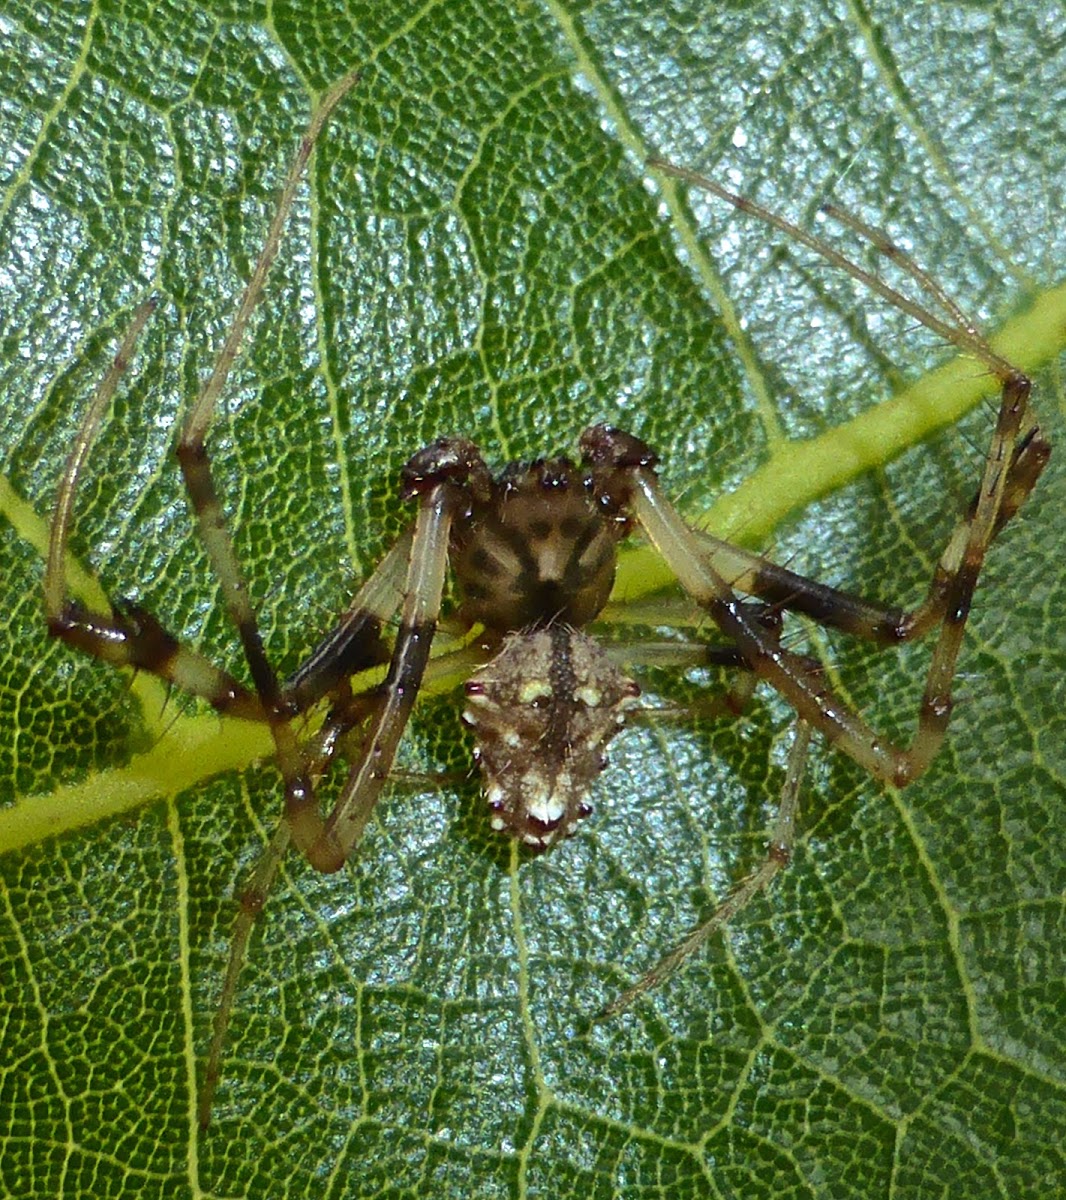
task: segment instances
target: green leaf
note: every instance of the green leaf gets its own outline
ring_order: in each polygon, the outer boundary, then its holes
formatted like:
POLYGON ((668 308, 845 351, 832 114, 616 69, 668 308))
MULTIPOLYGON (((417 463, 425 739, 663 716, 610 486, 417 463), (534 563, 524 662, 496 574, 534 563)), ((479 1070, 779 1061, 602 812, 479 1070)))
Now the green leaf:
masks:
MULTIPOLYGON (((326 879, 291 855, 251 946, 211 1131, 195 1131, 195 1093, 241 885, 282 806, 265 736, 47 640, 39 592, 51 505, 73 432, 135 303, 154 290, 162 298, 90 459, 76 514, 71 587, 85 599, 130 595, 219 663, 244 670, 171 455, 176 424, 218 351, 315 96, 356 63, 364 74, 322 141, 210 441, 212 458, 273 661, 289 670, 314 643, 407 518, 394 484, 405 457, 440 432, 473 435, 493 461, 571 450, 584 425, 603 418, 638 431, 662 452, 664 484, 685 510, 823 580, 908 606, 922 598, 942 543, 978 479, 996 407, 978 367, 961 414, 933 368, 951 354, 810 256, 704 197, 641 182, 650 152, 693 166, 806 223, 826 198, 888 227, 1037 379, 1036 403, 1052 438, 1061 438, 1066 335, 1062 12, 1034 5, 610 4, 213 7, 8 3, 0 7, 4 187, 0 207, 5 625, 0 661, 2 932, 0 1182, 6 1195, 833 1197, 1050 1195, 1064 1174, 1063 1023, 1063 472, 1057 458, 990 558, 967 633, 950 742, 925 781, 896 793, 819 744, 803 791, 802 835, 791 871, 666 985, 611 1022, 588 1029, 584 1019, 636 978, 760 861, 790 733, 788 706, 764 693, 737 724, 639 723, 619 737, 590 822, 557 853, 519 866, 489 832, 475 780, 441 786, 410 779, 387 791, 356 862, 326 879)), ((881 652, 818 636, 834 681, 881 731, 908 738, 930 650, 881 652)), ((465 760, 454 695, 420 704, 404 750, 407 770, 460 769, 465 760)), ((623 564, 623 591, 649 586, 647 559, 637 550, 623 564)), ((687 702, 702 688, 663 674, 648 692, 687 702)))

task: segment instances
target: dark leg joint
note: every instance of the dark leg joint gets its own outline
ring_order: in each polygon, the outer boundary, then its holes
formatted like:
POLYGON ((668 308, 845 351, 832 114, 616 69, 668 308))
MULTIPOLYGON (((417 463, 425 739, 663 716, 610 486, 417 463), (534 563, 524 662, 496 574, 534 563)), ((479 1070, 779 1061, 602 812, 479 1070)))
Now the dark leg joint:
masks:
POLYGON ((117 623, 126 631, 130 665, 160 674, 179 648, 178 640, 164 628, 158 620, 142 607, 129 601, 118 599, 113 604, 117 623))
POLYGON ((968 617, 977 583, 978 573, 977 569, 969 563, 963 563, 948 588, 945 597, 945 608, 944 621, 950 624, 963 624, 968 617))
POLYGON ((208 458, 205 445, 202 440, 196 440, 187 442, 183 440, 178 445, 175 452, 183 471, 187 477, 190 472, 206 467, 208 458))
POLYGON ((954 705, 954 701, 949 692, 923 696, 919 717, 919 728, 925 734, 932 733, 940 737, 946 732, 954 705))
POLYGON ((260 888, 249 887, 240 895, 240 908, 243 913, 253 920, 257 919, 265 906, 266 896, 260 888))

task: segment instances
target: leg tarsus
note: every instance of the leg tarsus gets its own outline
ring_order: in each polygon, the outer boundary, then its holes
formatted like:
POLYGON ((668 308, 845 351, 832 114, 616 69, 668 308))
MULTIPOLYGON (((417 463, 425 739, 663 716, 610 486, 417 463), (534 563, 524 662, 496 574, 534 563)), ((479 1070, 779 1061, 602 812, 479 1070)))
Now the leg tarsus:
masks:
POLYGON ((604 1007, 596 1016, 596 1020, 606 1019, 627 1008, 642 995, 660 985, 705 944, 716 931, 735 917, 790 864, 794 844, 800 793, 812 730, 806 722, 799 720, 796 725, 777 813, 771 830, 766 857, 757 869, 728 896, 708 919, 690 931, 674 949, 666 955, 637 982, 604 1007))
POLYGON ((221 1077, 222 1056, 225 1048, 238 981, 246 956, 247 948, 255 923, 262 912, 289 843, 290 833, 287 824, 282 821, 259 859, 252 876, 241 895, 238 914, 232 935, 223 986, 213 1022, 212 1036, 198 1098, 197 1114, 200 1131, 206 1130, 210 1122, 215 1092, 221 1077))

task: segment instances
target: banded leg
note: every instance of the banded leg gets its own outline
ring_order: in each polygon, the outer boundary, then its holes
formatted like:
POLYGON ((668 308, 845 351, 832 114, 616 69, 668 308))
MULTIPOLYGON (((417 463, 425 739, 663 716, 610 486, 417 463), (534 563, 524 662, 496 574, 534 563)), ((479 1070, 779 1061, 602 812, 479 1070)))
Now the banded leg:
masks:
POLYGON ((118 384, 129 365, 140 333, 158 303, 154 296, 137 307, 113 361, 80 422, 60 483, 50 534, 50 544, 44 579, 45 611, 49 633, 84 652, 116 666, 148 671, 187 692, 211 703, 218 711, 246 719, 265 720, 265 714, 257 696, 198 652, 184 647, 143 607, 121 599, 113 601, 111 613, 95 611, 68 595, 66 567, 70 532, 80 476, 118 384))
MULTIPOLYGON (((875 249, 909 275, 940 308, 945 317, 937 316, 821 239, 749 199, 727 189, 710 178, 655 157, 647 162, 652 169, 700 188, 799 242, 947 341, 985 365, 1001 382, 1001 402, 980 488, 965 520, 959 524, 942 557, 925 604, 912 614, 901 614, 895 630, 885 625, 879 632, 876 616, 857 614, 855 632, 888 642, 916 636, 939 621, 943 623, 926 694, 929 708, 950 707, 949 687, 967 613, 987 548, 1002 526, 1014 516, 1046 464, 1051 450, 1029 408, 1030 379, 991 348, 976 326, 947 292, 885 233, 829 204, 822 210, 870 242, 875 249)), ((930 742, 930 759, 940 743, 934 738, 930 742)))
POLYGON ((283 690, 301 710, 307 709, 332 692, 345 680, 356 672, 389 659, 382 638, 383 630, 402 603, 405 573, 411 554, 414 529, 410 528, 402 533, 360 589, 336 625, 285 682, 283 690))
POLYGON ((284 694, 266 654, 248 590, 223 515, 211 471, 205 441, 219 396, 238 352, 250 315, 261 296, 304 170, 316 142, 338 103, 356 83, 359 75, 352 71, 327 91, 313 115, 285 181, 265 243, 212 372, 186 420, 177 454, 200 533, 222 590, 225 605, 238 632, 252 679, 272 734, 278 766, 284 781, 287 809, 313 806, 315 794, 290 720, 297 710, 291 698, 284 694))
MULTIPOLYGON (((915 636, 943 618, 960 552, 965 553, 975 510, 980 502, 979 495, 951 538, 938 566, 926 601, 913 613, 884 609, 803 578, 756 556, 700 534, 694 540, 704 547, 702 569, 730 586, 776 600, 784 607, 802 612, 822 623, 886 643, 915 636)), ((663 981, 714 934, 752 901, 790 861, 798 794, 811 729, 794 694, 770 678, 801 714, 780 807, 764 863, 728 897, 710 918, 693 929, 680 944, 599 1013, 597 1019, 612 1016, 663 981)), ((752 684, 758 674, 770 676, 758 666, 779 654, 778 669, 789 674, 815 712, 836 714, 837 723, 821 725, 832 741, 834 729, 846 731, 836 736, 842 749, 861 762, 860 752, 873 759, 862 764, 886 779, 881 763, 893 770, 916 765, 912 779, 928 766, 943 737, 943 726, 926 733, 925 757, 886 745, 823 686, 816 663, 779 649, 759 631, 761 659, 753 660, 752 684), (876 754, 881 747, 890 753, 885 759, 876 754)), ((1047 448, 1032 438, 1016 455, 995 532, 1013 516, 1047 460, 1047 448)), ((946 676, 950 687, 957 648, 948 645, 953 657, 937 671, 936 654, 943 654, 942 641, 937 645, 925 695, 946 676)), ((692 532, 672 513, 676 524, 667 519, 665 526, 681 537, 692 532)), ((735 603, 738 616, 750 622, 739 602, 713 598, 712 605, 735 603)), ((686 587, 689 591, 701 586, 698 569, 686 587)), ((655 500, 649 506, 651 524, 657 512, 655 500)), ((915 746, 923 735, 921 714, 915 746)), ((666 528, 659 533, 669 544, 666 528)))
MULTIPOLYGON (((964 559, 980 497, 978 493, 951 535, 937 565, 925 599, 913 610, 886 606, 802 576, 759 555, 733 545, 703 531, 694 530, 708 564, 728 582, 733 590, 756 596, 781 609, 800 613, 823 625, 884 645, 894 645, 920 638, 944 618, 952 582, 964 559)), ((1034 428, 1026 440, 1016 447, 993 532, 993 538, 1015 515, 1049 460, 1050 448, 1034 428)))
POLYGON ((655 458, 640 440, 599 426, 586 431, 581 442, 587 460, 597 472, 599 493, 633 514, 685 590, 709 615, 739 650, 757 676, 771 684, 795 708, 798 715, 877 778, 902 787, 925 772, 943 741, 951 708, 950 688, 971 596, 990 535, 996 529, 995 509, 1005 492, 1009 472, 994 473, 996 488, 990 493, 983 486, 976 516, 963 526, 967 534, 962 561, 944 588, 944 619, 928 673, 915 736, 909 747, 895 747, 874 731, 865 720, 835 696, 807 658, 787 650, 753 622, 727 580, 701 550, 702 542, 661 494, 653 468, 655 458), (977 517, 984 507, 985 523, 979 526, 977 517))
POLYGON ((423 496, 414 533, 400 625, 387 676, 372 714, 361 757, 351 766, 349 777, 330 815, 324 823, 311 796, 310 802, 287 804, 286 816, 295 844, 318 871, 338 871, 356 847, 388 776, 401 738, 416 698, 429 657, 443 593, 448 557, 448 541, 457 501, 450 484, 439 484, 423 496))
MULTIPOLYGON (((197 652, 184 647, 147 610, 126 601, 116 601, 110 614, 93 611, 67 596, 65 561, 79 477, 118 384, 128 365, 141 331, 158 303, 154 297, 138 306, 113 363, 98 388, 80 424, 59 488, 44 581, 45 609, 50 632, 83 651, 116 665, 148 670, 189 693, 205 699, 221 712, 242 718, 270 722, 287 778, 299 779, 295 741, 285 726, 294 708, 291 701, 282 702, 272 670, 267 662, 241 574, 222 520, 202 441, 216 400, 235 357, 251 310, 259 299, 306 161, 332 110, 358 79, 352 72, 327 93, 310 124, 289 174, 264 248, 218 361, 187 423, 179 456, 204 538, 220 578, 229 611, 235 615, 256 687, 254 694, 197 652)), ((350 644, 345 663, 366 650, 366 641, 341 625, 336 635, 346 634, 350 644)), ((316 676, 309 691, 324 687, 316 676)))
POLYGON ((995 535, 1020 507, 1045 465, 1051 451, 1029 409, 1030 379, 996 353, 941 287, 881 232, 847 217, 844 221, 909 274, 946 313, 942 319, 853 262, 826 243, 757 204, 692 171, 653 158, 649 166, 701 188, 800 242, 942 337, 983 362, 1002 384, 1001 400, 980 486, 966 517, 958 524, 939 562, 926 601, 912 613, 886 609, 815 584, 717 540, 694 534, 659 492, 653 469, 654 457, 636 438, 626 445, 603 426, 587 431, 582 443, 588 460, 603 472, 611 466, 629 469, 629 488, 618 478, 618 504, 631 510, 685 588, 749 660, 754 671, 773 685, 797 709, 797 714, 881 780, 901 786, 925 773, 943 742, 952 708, 951 686, 967 618, 984 557, 995 535), (939 622, 940 632, 930 663, 915 736, 910 746, 901 749, 885 742, 856 714, 849 712, 800 658, 772 645, 747 619, 733 592, 733 579, 745 589, 806 613, 815 619, 884 642, 909 640, 939 622))
POLYGON ((985 533, 973 547, 978 514, 998 495, 982 490, 950 539, 925 602, 911 614, 888 610, 814 583, 749 553, 693 532, 659 492, 653 454, 635 438, 594 426, 581 438, 587 461, 593 465, 600 496, 634 515, 684 588, 713 618, 757 677, 768 680, 798 712, 797 738, 767 859, 724 903, 644 976, 602 1010, 600 1017, 612 1016, 661 982, 770 883, 789 862, 800 781, 811 729, 816 729, 879 779, 901 786, 920 776, 929 767, 945 735, 951 704, 950 689, 969 602, 988 540, 1015 514, 1047 460, 1047 447, 1035 433, 1011 455, 1011 464, 998 482, 999 511, 986 515, 985 533), (782 648, 778 635, 752 619, 749 607, 734 597, 734 585, 802 612, 823 623, 882 641, 907 640, 941 619, 941 635, 933 652, 914 741, 906 748, 893 747, 828 689, 816 662, 782 648))
POLYGON ((264 905, 290 840, 317 870, 338 871, 356 848, 388 776, 426 670, 443 594, 451 526, 463 493, 454 485, 483 463, 470 443, 451 438, 418 453, 405 468, 405 496, 419 495, 419 511, 412 531, 401 536, 373 576, 365 583, 342 621, 292 677, 294 689, 310 695, 333 690, 330 680, 340 688, 344 681, 335 678, 334 656, 350 660, 355 647, 375 638, 397 606, 401 592, 398 570, 406 562, 401 619, 386 678, 379 691, 351 706, 337 692, 336 703, 319 736, 317 753, 300 761, 310 779, 332 757, 341 738, 355 727, 354 711, 368 724, 361 748, 331 814, 323 821, 312 787, 303 798, 286 791, 285 817, 257 864, 249 887, 242 896, 198 1104, 199 1126, 208 1127, 237 986, 252 929, 264 905))
MULTIPOLYGON (((816 729, 876 777, 901 787, 926 772, 944 741, 953 702, 951 690, 967 618, 986 553, 997 533, 1014 517, 1049 460, 1050 448, 1029 408, 1030 380, 995 353, 950 296, 883 234, 834 210, 829 210, 905 270, 942 308, 950 320, 942 320, 806 232, 708 179, 657 160, 648 165, 695 184, 798 240, 940 335, 983 362, 1001 381, 1000 406, 979 490, 941 555, 925 600, 914 611, 886 608, 819 584, 705 534, 693 532, 658 491, 654 457, 642 443, 597 426, 582 438, 586 461, 596 468, 600 498, 637 518, 686 591, 706 610, 758 675, 771 683, 798 712, 804 756, 810 729, 816 729), (914 737, 909 747, 893 747, 835 697, 808 661, 783 649, 748 619, 733 587, 809 616, 821 623, 885 644, 911 640, 939 624, 940 632, 931 657, 914 737), (608 478, 611 467, 628 473, 628 480, 608 478)), ((777 871, 775 847, 783 818, 794 819, 795 800, 787 801, 789 789, 799 787, 792 760, 783 803, 766 864, 641 980, 606 1008, 604 1015, 617 1012, 668 975, 770 882, 777 871)))
MULTIPOLYGON (((341 738, 375 706, 372 698, 363 696, 357 705, 349 693, 341 694, 350 675, 380 662, 380 634, 401 604, 405 579, 413 550, 413 529, 403 532, 358 592, 334 629, 326 636, 286 682, 285 691, 302 712, 329 695, 335 703, 306 754, 306 772, 313 783, 320 777, 337 751, 341 738)), ((209 1124, 238 983, 255 923, 265 906, 292 838, 292 827, 286 815, 279 823, 271 840, 263 850, 247 885, 242 889, 222 987, 213 1022, 212 1036, 198 1098, 198 1122, 203 1131, 209 1124)), ((319 829, 323 822, 315 811, 319 829)))
POLYGON ((371 717, 361 754, 351 766, 349 776, 331 813, 324 823, 313 805, 293 805, 286 810, 294 841, 317 869, 328 873, 339 869, 358 843, 389 774, 427 666, 441 606, 447 568, 452 522, 465 503, 463 487, 469 480, 482 478, 488 473, 476 447, 465 439, 446 437, 418 452, 404 467, 402 494, 407 500, 418 496, 419 506, 411 546, 400 624, 380 698, 371 717))

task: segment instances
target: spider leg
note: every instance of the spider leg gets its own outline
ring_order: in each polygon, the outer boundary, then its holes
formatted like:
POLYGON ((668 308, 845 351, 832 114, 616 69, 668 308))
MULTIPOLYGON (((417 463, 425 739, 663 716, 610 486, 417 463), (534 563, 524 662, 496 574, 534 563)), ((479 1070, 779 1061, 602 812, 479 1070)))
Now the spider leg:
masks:
MULTIPOLYGON (((759 555, 698 530, 694 531, 708 563, 737 591, 756 596, 780 608, 804 614, 825 627, 834 628, 883 645, 893 645, 920 637, 944 618, 953 580, 965 558, 981 496, 978 492, 951 535, 936 567, 926 598, 913 611, 886 606, 795 573, 759 555)), ((1049 459, 1050 447, 1034 427, 1027 439, 1016 447, 992 533, 993 537, 1014 517, 1049 459)))
MULTIPOLYGON (((966 518, 960 523, 943 554, 925 603, 912 613, 886 609, 815 584, 708 537, 717 558, 718 573, 736 580, 741 590, 749 590, 741 578, 748 574, 755 593, 806 613, 817 620, 888 644, 919 635, 939 621, 944 621, 935 673, 942 682, 954 663, 967 610, 985 552, 998 531, 1015 515, 1048 460, 1050 449, 1029 406, 1030 379, 992 348, 975 324, 935 279, 881 231, 833 205, 822 206, 826 213, 868 241, 880 253, 906 272, 940 308, 944 316, 936 315, 849 258, 827 242, 759 204, 698 173, 658 158, 649 158, 647 165, 661 174, 687 182, 785 234, 791 241, 800 243, 951 344, 982 362, 1001 383, 1001 403, 981 486, 966 518)), ((930 706, 938 706, 944 699, 943 689, 926 693, 930 706)), ((930 737, 919 758, 931 757, 940 742, 930 737)))
MULTIPOLYGON (((223 517, 205 443, 217 401, 237 354, 250 316, 262 293, 308 160, 335 107, 359 79, 352 71, 326 92, 313 115, 287 175, 266 240, 215 365, 184 425, 177 454, 199 530, 222 590, 225 605, 237 629, 255 688, 254 697, 241 687, 240 692, 255 709, 247 714, 269 723, 285 788, 287 811, 313 805, 314 792, 291 720, 301 701, 329 690, 313 658, 305 667, 312 683, 297 684, 294 696, 283 690, 267 657, 244 577, 223 517)), ((264 904, 292 834, 288 821, 283 819, 257 866, 250 885, 243 893, 199 1101, 201 1128, 209 1121, 236 986, 255 918, 264 904)), ((174 681, 218 704, 219 678, 205 673, 216 670, 198 656, 192 657, 143 612, 137 612, 138 623, 149 632, 140 638, 166 647, 166 660, 186 663, 186 670, 174 674, 174 681)), ((341 658, 347 669, 368 652, 367 624, 360 625, 352 618, 334 630, 334 641, 346 641, 341 658)), ((85 424, 91 433, 98 423, 108 396, 95 402, 85 424)), ((72 492, 80 460, 68 472, 72 492)), ((109 378, 100 391, 114 390, 109 378)), ((144 662, 151 669, 159 670, 159 663, 144 662)), ((60 512, 65 504, 61 491, 60 512)))
POLYGON ((323 821, 311 786, 301 796, 287 789, 285 816, 260 858, 241 899, 198 1103, 198 1119, 203 1130, 209 1123, 238 982, 251 932, 268 896, 289 843, 293 841, 315 869, 328 873, 339 869, 354 850, 387 778, 427 666, 443 593, 452 521, 464 501, 460 484, 481 462, 469 443, 456 439, 435 444, 415 456, 405 469, 405 496, 419 495, 420 506, 413 530, 401 535, 371 578, 365 583, 341 621, 292 677, 294 690, 325 695, 340 683, 328 658, 332 651, 351 663, 353 651, 369 633, 374 644, 381 627, 395 609, 401 592, 399 572, 406 563, 401 620, 385 681, 376 696, 340 699, 320 732, 316 751, 299 762, 309 781, 333 755, 341 738, 362 718, 369 722, 361 750, 330 816, 323 821))
POLYGON ((149 671, 185 691, 209 701, 218 711, 246 719, 265 720, 265 715, 257 696, 195 650, 184 647, 145 609, 127 600, 112 600, 110 613, 98 611, 69 596, 66 566, 73 512, 80 476, 116 388, 131 360, 138 337, 158 302, 154 296, 137 307, 113 361, 80 422, 60 484, 50 534, 49 550, 44 579, 44 598, 48 632, 80 650, 113 665, 149 671))
MULTIPOLYGON (((919 733, 911 752, 911 766, 902 773, 911 779, 926 769, 942 742, 951 705, 950 685, 970 604, 984 556, 997 531, 1015 514, 1044 467, 1051 451, 1029 406, 1030 378, 997 353, 947 292, 883 232, 831 205, 824 210, 870 242, 875 249, 903 269, 943 310, 944 318, 933 313, 821 239, 745 197, 695 172, 654 157, 648 160, 649 167, 700 188, 799 242, 959 349, 982 362, 1001 382, 1001 401, 996 425, 987 455, 983 479, 970 513, 957 529, 940 561, 926 604, 905 619, 899 627, 904 638, 920 633, 939 620, 943 624, 930 668, 919 733)), ((856 612, 856 632, 877 637, 878 618, 860 607, 856 612)))
POLYGON ((291 839, 289 824, 283 820, 277 826, 271 840, 259 856, 251 880, 241 893, 238 914, 231 936, 225 975, 213 1022, 211 1041, 197 1101, 198 1124, 202 1132, 209 1127, 214 1098, 221 1075, 222 1054, 225 1047, 238 980, 246 958, 248 943, 257 919, 264 907, 291 839))
MULTIPOLYGON (((946 608, 959 587, 954 581, 970 550, 974 522, 983 496, 979 491, 948 542, 923 605, 910 612, 882 607, 795 574, 761 557, 706 534, 696 534, 708 574, 717 574, 722 582, 813 618, 820 623, 884 643, 910 640, 945 618, 946 608)), ((798 795, 813 727, 801 716, 797 723, 784 785, 765 860, 705 921, 696 927, 640 979, 603 1008, 596 1019, 608 1019, 663 982, 715 933, 746 907, 790 862, 799 805, 798 795)), ((998 513, 992 524, 992 537, 1014 516, 1048 461, 1049 447, 1034 428, 1014 450, 998 513)), ((909 752, 890 749, 900 764, 916 763, 923 771, 941 744, 922 729, 921 720, 914 746, 909 752)), ((937 665, 936 654, 958 653, 950 642, 946 653, 940 641, 931 666, 925 696, 947 676, 948 687, 954 674, 954 657, 937 665)), ((787 654, 792 667, 805 668, 803 682, 812 696, 818 696, 819 664, 787 654)), ((851 731, 869 747, 872 731, 862 733, 859 722, 851 731)), ((753 673, 738 682, 754 685, 758 666, 753 663, 753 673)), ((830 693, 821 689, 821 703, 833 702, 830 693)))
POLYGON ((284 693, 267 658, 247 586, 223 517, 205 443, 217 401, 236 356, 251 313, 263 292, 266 279, 279 247, 282 233, 310 155, 334 108, 357 81, 358 75, 353 71, 328 90, 314 113, 289 170, 264 245, 211 374, 186 419, 176 451, 198 527, 221 588, 226 607, 237 630, 253 681, 274 741, 278 766, 284 781, 287 807, 294 808, 313 803, 313 791, 291 721, 296 709, 293 699, 284 693))
MULTIPOLYGON (((620 667, 666 667, 685 668, 716 667, 738 672, 724 691, 683 707, 649 707, 631 710, 627 719, 648 722, 664 719, 690 718, 695 715, 705 719, 724 717, 738 718, 748 709, 759 679, 738 648, 727 643, 712 644, 701 638, 697 640, 643 641, 633 643, 623 640, 606 644, 603 648, 608 658, 620 667)), ((780 636, 782 621, 780 607, 748 602, 746 607, 752 620, 777 640, 780 636)))
POLYGON ((835 204, 827 203, 822 205, 821 211, 865 239, 880 253, 895 263, 914 279, 918 284, 975 344, 984 345, 984 338, 977 326, 938 282, 909 255, 905 252, 883 231, 869 224, 835 204))
MULTIPOLYGON (((771 830, 766 857, 760 866, 721 903, 708 919, 691 930, 674 949, 669 952, 639 980, 609 1003, 596 1016, 595 1020, 603 1020, 626 1008, 641 995, 659 985, 704 945, 717 930, 736 916, 790 864, 794 841, 800 789, 805 771, 811 733, 809 724, 799 718, 795 724, 794 735, 776 816, 771 830)), ((711 705, 706 706, 706 715, 738 717, 752 697, 758 677, 734 646, 711 646, 705 648, 713 662, 740 670, 738 678, 723 695, 714 697, 711 705)), ((783 629, 780 608, 748 602, 745 607, 753 624, 761 628, 770 642, 779 643, 783 629)), ((821 668, 815 660, 806 660, 813 674, 821 668)), ((646 710, 646 716, 655 719, 661 714, 659 709, 646 710)), ((643 660, 643 647, 638 647, 637 661, 643 660)), ((658 644, 652 643, 653 656, 657 657, 658 644)), ((663 715, 673 715, 668 709, 663 715)), ((683 643, 681 649, 690 649, 683 643)))
POLYGON ((937 316, 794 224, 706 178, 658 159, 648 165, 704 189, 800 242, 951 343, 982 361, 1001 382, 1000 405, 978 492, 941 554, 926 599, 913 611, 885 607, 817 583, 689 527, 658 490, 654 455, 638 440, 598 426, 581 438, 586 462, 592 466, 597 494, 608 510, 628 513, 638 521, 690 596, 707 611, 760 678, 769 681, 798 712, 797 734, 767 859, 714 913, 635 985, 606 1007, 602 1015, 616 1013, 662 980, 765 888, 790 859, 800 784, 811 731, 817 730, 877 778, 901 787, 925 773, 944 741, 953 703, 951 691, 964 631, 983 560, 994 537, 1017 513, 1048 461, 1050 449, 1029 406, 1031 380, 993 350, 974 324, 938 284, 883 233, 834 209, 828 210, 903 269, 939 306, 948 319, 937 316), (827 625, 885 644, 911 640, 939 624, 911 745, 892 746, 830 691, 815 664, 782 648, 779 639, 758 628, 734 594, 734 587, 827 625))
POLYGON ((1016 367, 995 352, 976 327, 940 286, 884 233, 831 205, 823 205, 823 210, 869 239, 876 249, 901 266, 943 307, 949 320, 942 319, 852 260, 824 240, 750 199, 732 191, 710 178, 657 157, 650 157, 646 165, 664 175, 682 180, 718 198, 786 235, 789 240, 803 245, 883 299, 924 325, 940 337, 980 360, 1006 385, 1013 379, 1025 379, 1016 367))
POLYGON ((111 366, 98 386, 91 402, 79 425, 59 486, 55 511, 51 527, 49 551, 44 580, 44 593, 46 612, 49 619, 57 618, 63 613, 67 597, 65 562, 75 499, 80 474, 118 384, 128 368, 141 332, 159 302, 153 296, 138 306, 121 342, 111 366))
POLYGON ((283 684, 283 690, 302 711, 311 707, 354 673, 375 664, 387 661, 389 656, 382 641, 383 628, 401 605, 406 567, 410 558, 414 531, 412 527, 402 533, 360 589, 336 625, 319 643, 283 684))
MULTIPOLYGON (((333 758, 343 735, 372 711, 375 702, 372 696, 341 693, 349 675, 379 663, 380 633, 400 605, 414 538, 411 528, 401 535, 360 589, 334 629, 317 646, 283 686, 302 712, 328 695, 335 703, 304 753, 307 777, 315 781, 333 758)), ((259 856, 250 879, 241 892, 220 996, 215 1012, 211 1040, 198 1099, 198 1118, 201 1130, 209 1124, 238 983, 251 934, 267 900, 294 832, 288 812, 259 856)), ((312 839, 321 832, 323 821, 313 809, 301 818, 312 839)))
POLYGON ((354 762, 334 809, 324 823, 316 807, 308 801, 287 805, 287 819, 295 842, 316 869, 326 872, 337 871, 354 850, 385 784, 419 690, 428 662, 445 583, 451 525, 462 501, 462 492, 450 481, 436 481, 422 491, 410 554, 400 625, 386 678, 369 721, 361 756, 354 762))
POLYGON ((597 491, 605 505, 626 510, 639 522, 683 587, 737 647, 755 673, 776 688, 804 720, 880 780, 902 786, 924 773, 942 743, 951 709, 951 686, 962 634, 980 567, 1006 500, 1017 501, 1009 470, 1000 466, 1013 460, 1013 434, 1029 393, 1027 385, 1015 404, 1006 398, 974 513, 951 544, 962 546, 958 562, 945 580, 941 632, 933 652, 914 739, 908 748, 891 745, 832 693, 808 659, 785 649, 754 622, 725 577, 702 549, 703 543, 661 493, 654 470, 655 457, 640 440, 599 425, 586 431, 581 440, 586 462, 593 468, 597 491))
POLYGON ((701 948, 718 929, 732 920, 790 864, 794 842, 800 790, 805 770, 811 733, 810 726, 800 718, 796 723, 793 742, 789 754, 785 778, 764 862, 725 899, 708 919, 690 931, 675 948, 668 953, 639 980, 606 1005, 596 1016, 597 1020, 606 1019, 623 1010, 643 994, 659 985, 701 948))
POLYGON ((691 720, 696 717, 709 720, 725 717, 736 719, 745 713, 754 695, 758 679, 736 650, 726 647, 708 647, 695 643, 642 643, 635 651, 624 655, 608 652, 608 657, 620 667, 630 669, 636 666, 693 668, 713 665, 732 669, 739 672, 724 691, 716 692, 684 705, 646 706, 627 713, 627 724, 641 723, 650 724, 664 720, 691 720))

